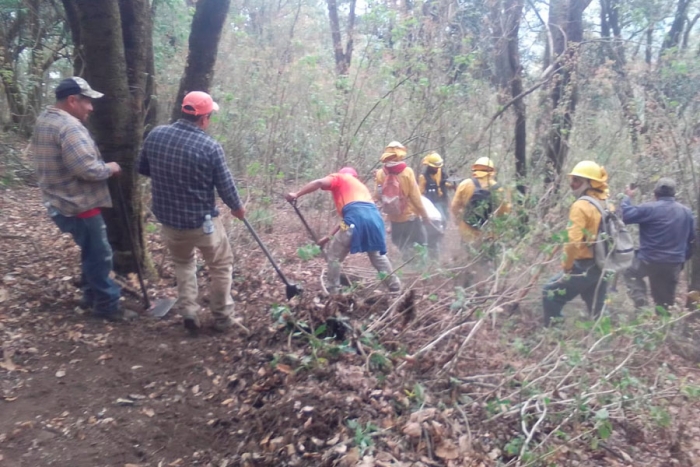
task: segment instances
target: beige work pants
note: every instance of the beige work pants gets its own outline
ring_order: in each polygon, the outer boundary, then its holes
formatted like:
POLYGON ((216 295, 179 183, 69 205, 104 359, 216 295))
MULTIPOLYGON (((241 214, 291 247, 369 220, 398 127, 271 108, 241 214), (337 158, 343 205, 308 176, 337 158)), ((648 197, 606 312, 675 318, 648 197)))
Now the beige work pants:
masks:
POLYGON ((195 248, 201 252, 209 271, 211 283, 209 297, 211 311, 215 319, 225 319, 233 315, 234 304, 231 294, 233 254, 222 222, 218 216, 213 219, 215 230, 212 234, 205 234, 202 228, 183 230, 162 226, 162 234, 173 261, 177 280, 178 296, 176 308, 183 317, 195 317, 200 308, 197 302, 198 292, 196 273, 196 263, 195 248))

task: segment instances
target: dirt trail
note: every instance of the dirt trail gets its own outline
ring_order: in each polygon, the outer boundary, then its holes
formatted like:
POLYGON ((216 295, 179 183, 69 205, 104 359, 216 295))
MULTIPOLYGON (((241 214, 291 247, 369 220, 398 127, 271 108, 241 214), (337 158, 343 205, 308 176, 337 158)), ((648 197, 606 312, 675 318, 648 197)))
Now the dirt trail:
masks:
MULTIPOLYGON (((442 317, 450 315, 450 300, 434 297, 419 288, 399 305, 386 326, 359 339, 356 331, 374 322, 394 303, 381 291, 329 303, 318 297, 318 277, 323 267, 321 260, 301 261, 295 249, 307 242, 301 230, 268 232, 265 238, 290 279, 306 286, 304 299, 292 306, 297 328, 285 321, 284 289, 251 241, 237 230, 232 238, 236 255, 235 302, 250 336, 236 329, 224 335, 206 331, 194 339, 184 332, 179 317, 114 324, 88 318, 76 307, 79 296, 74 282, 79 275, 78 252, 69 237, 61 235, 44 214, 35 188, 1 192, 0 307, 0 467, 51 466, 337 466, 503 466, 518 454, 507 450, 510 440, 519 439, 520 421, 494 418, 490 400, 480 398, 480 391, 494 392, 503 383, 498 378, 545 356, 552 349, 542 348, 527 361, 502 344, 503 335, 498 328, 483 327, 450 376, 438 371, 456 355, 469 329, 446 340, 444 348, 430 357, 414 359, 405 356, 421 347, 411 343, 416 335, 440 326, 442 317)), ((672 407, 673 421, 685 426, 677 437, 654 437, 642 419, 636 426, 617 427, 605 448, 567 447, 550 460, 555 465, 660 465, 695 465, 700 446, 697 398, 672 407)), ((155 232, 148 239, 157 269, 162 267, 163 279, 148 284, 159 292, 172 293, 173 279, 155 232)), ((680 359, 657 353, 679 377, 700 382, 700 372, 680 359)), ((526 338, 536 327, 526 314, 521 321, 514 317, 506 333, 526 338)), ((207 270, 199 272, 201 289, 206 296, 207 270)), ((127 306, 138 307, 137 295, 126 293, 127 306)), ((365 258, 353 258, 351 265, 367 267, 365 258)))

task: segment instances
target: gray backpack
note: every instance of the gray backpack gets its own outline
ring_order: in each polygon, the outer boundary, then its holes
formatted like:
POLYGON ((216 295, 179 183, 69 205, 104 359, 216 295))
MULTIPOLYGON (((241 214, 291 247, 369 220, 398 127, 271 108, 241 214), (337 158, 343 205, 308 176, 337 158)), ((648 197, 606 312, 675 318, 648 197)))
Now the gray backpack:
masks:
POLYGON ((611 271, 616 272, 625 270, 631 266, 634 258, 634 244, 632 236, 627 229, 625 225, 619 217, 608 209, 603 207, 598 199, 586 195, 579 198, 589 202, 597 208, 601 215, 601 220, 598 234, 593 248, 594 256, 596 263, 602 271, 611 271))

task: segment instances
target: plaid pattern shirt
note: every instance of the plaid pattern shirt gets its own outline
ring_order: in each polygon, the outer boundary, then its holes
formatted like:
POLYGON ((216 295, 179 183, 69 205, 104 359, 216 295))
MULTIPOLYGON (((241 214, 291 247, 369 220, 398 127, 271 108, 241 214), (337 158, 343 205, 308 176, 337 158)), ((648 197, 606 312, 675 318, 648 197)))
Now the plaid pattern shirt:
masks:
POLYGON ((201 227, 207 214, 216 217, 219 213, 215 203, 215 189, 227 206, 234 210, 240 209, 242 205, 231 173, 226 163, 223 149, 220 144, 195 125, 185 120, 179 120, 173 124, 159 126, 152 130, 145 140, 142 148, 138 167, 139 173, 152 179, 153 213, 162 224, 177 229, 193 229, 201 227))
POLYGON ((106 180, 110 177, 110 170, 102 160, 99 150, 86 128, 79 120, 62 110, 51 106, 42 112, 37 120, 31 142, 30 151, 37 175, 39 187, 42 191, 44 203, 48 203, 65 216, 73 216, 97 207, 111 207, 112 203, 106 180))

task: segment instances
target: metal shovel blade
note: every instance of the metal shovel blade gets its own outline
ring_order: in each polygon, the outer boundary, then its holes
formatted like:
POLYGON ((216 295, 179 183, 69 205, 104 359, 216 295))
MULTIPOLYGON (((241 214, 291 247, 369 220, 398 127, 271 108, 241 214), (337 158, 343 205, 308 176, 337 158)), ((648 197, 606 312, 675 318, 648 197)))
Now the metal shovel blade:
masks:
POLYGON ((151 309, 147 312, 148 316, 156 318, 162 318, 168 313, 175 303, 177 299, 169 298, 165 298, 157 301, 151 309))
POLYGON ((300 295, 303 293, 303 288, 295 284, 287 284, 286 287, 286 298, 289 300, 295 296, 300 295))

